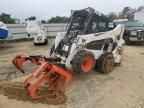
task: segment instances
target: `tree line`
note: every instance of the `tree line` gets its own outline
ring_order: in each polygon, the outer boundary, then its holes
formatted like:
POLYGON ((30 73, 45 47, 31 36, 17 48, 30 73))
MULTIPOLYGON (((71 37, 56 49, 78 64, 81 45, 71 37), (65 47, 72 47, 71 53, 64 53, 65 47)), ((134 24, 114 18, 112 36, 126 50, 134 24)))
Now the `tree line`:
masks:
MULTIPOLYGON (((134 18, 134 13, 140 11, 144 9, 144 6, 140 6, 140 7, 136 9, 134 8, 128 7, 124 7, 122 11, 118 13, 114 12, 110 12, 109 14, 105 15, 112 21, 116 19, 120 19, 127 18, 129 20, 133 20, 134 18)), ((67 23, 69 21, 69 17, 65 16, 54 16, 56 17, 52 17, 48 20, 41 20, 41 23, 67 23)), ((1 13, 0 17, 0 21, 1 21, 7 24, 12 24, 16 23, 15 18, 12 18, 10 14, 2 13, 1 13)), ((25 19, 26 20, 35 20, 36 18, 35 16, 31 16, 25 19)))
POLYGON ((140 6, 140 7, 136 9, 134 8, 128 7, 124 7, 122 11, 118 13, 112 12, 111 12, 107 15, 111 21, 115 20, 116 19, 125 19, 125 18, 129 20, 134 20, 134 13, 137 12, 138 12, 144 9, 144 6, 140 6))
POLYGON ((1 21, 7 24, 14 24, 15 23, 15 19, 10 17, 12 16, 10 14, 2 13, 1 13, 0 17, 0 21, 1 21))

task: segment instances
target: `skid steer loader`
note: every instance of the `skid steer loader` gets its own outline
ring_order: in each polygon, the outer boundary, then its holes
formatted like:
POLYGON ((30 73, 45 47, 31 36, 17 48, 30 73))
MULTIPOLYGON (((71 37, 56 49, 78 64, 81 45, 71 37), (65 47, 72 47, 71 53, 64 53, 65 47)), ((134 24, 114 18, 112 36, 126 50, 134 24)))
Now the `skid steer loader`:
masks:
POLYGON ((109 19, 102 14, 101 14, 97 12, 97 14, 92 8, 88 8, 83 10, 73 11, 68 29, 66 33, 59 33, 55 40, 55 42, 52 48, 51 47, 50 55, 54 58, 59 60, 61 65, 62 63, 66 68, 68 70, 75 72, 81 72, 88 73, 93 70, 94 66, 97 65, 98 72, 99 71, 105 73, 111 72, 113 68, 114 64, 120 64, 121 62, 123 47, 124 43, 123 36, 124 29, 123 25, 119 25, 112 30, 110 30, 109 23, 109 19))
POLYGON ((62 95, 64 93, 65 89, 72 77, 72 72, 78 73, 82 73, 86 74, 92 71, 96 65, 98 71, 100 72, 107 73, 111 72, 115 64, 120 64, 121 62, 124 45, 123 35, 124 29, 123 25, 118 25, 118 26, 114 28, 110 28, 109 24, 109 20, 107 17, 91 8, 85 8, 87 9, 71 11, 73 12, 70 18, 70 22, 68 24, 67 28, 67 32, 58 33, 53 46, 52 47, 50 51, 50 57, 42 56, 43 55, 37 56, 30 56, 20 55, 16 56, 13 60, 13 63, 16 67, 18 69, 24 73, 24 71, 22 67, 23 62, 27 60, 29 60, 33 63, 40 66, 29 78, 24 81, 24 85, 29 94, 33 99, 38 99, 43 97, 36 95, 36 91, 40 85, 44 83, 48 85, 48 89, 53 93, 51 94, 58 96, 58 95, 62 95))
POLYGON ((33 37, 34 39, 34 45, 37 45, 42 44, 47 45, 48 43, 48 38, 46 32, 46 28, 39 22, 41 21, 35 20, 27 20, 26 23, 26 29, 28 36, 29 37, 33 37))

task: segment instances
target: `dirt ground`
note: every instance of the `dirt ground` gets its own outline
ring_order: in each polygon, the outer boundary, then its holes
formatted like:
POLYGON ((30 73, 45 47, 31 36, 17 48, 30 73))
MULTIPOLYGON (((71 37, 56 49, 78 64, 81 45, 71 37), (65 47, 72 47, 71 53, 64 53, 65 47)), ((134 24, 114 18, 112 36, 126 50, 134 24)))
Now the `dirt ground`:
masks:
MULTIPOLYGON (((108 74, 101 74, 96 71, 96 70, 92 73, 91 73, 87 76, 74 76, 66 91, 65 95, 67 96, 67 99, 65 103, 58 105, 54 105, 42 103, 33 103, 30 101, 25 101, 14 99, 9 99, 8 97, 1 94, 0 97, 0 108, 13 108, 17 107, 22 108, 73 108, 144 108, 144 68, 144 45, 134 45, 132 46, 125 46, 125 49, 122 63, 120 66, 116 66, 112 72, 108 74)), ((32 41, 19 42, 15 43, 9 43, 7 47, 8 48, 3 48, 1 43, 0 46, 0 73, 11 72, 17 72, 17 70, 12 66, 11 62, 14 56, 18 54, 32 54, 36 55, 41 54, 46 55, 49 51, 49 49, 52 44, 53 40, 50 40, 49 44, 46 46, 34 46, 32 41)), ((24 80, 28 75, 24 76, 23 76, 11 79, 10 82, 20 82, 24 80)), ((27 66, 27 71, 32 68, 27 66)), ((23 98, 23 95, 20 95, 21 98, 23 98)), ((3 78, 7 77, 8 76, 4 76, 3 78)))

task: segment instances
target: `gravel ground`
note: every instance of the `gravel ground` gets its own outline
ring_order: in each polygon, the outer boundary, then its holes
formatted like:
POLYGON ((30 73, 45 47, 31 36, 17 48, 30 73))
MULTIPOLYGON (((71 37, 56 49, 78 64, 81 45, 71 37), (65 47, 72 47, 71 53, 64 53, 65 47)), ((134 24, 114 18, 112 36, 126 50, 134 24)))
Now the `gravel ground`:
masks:
MULTIPOLYGON (((73 76, 73 78, 66 91, 67 101, 64 103, 60 105, 53 105, 28 102, 21 101, 13 99, 9 99, 5 96, 4 95, 0 95, 0 108, 13 108, 18 107, 23 108, 27 107, 28 108, 144 108, 144 70, 144 46, 142 45, 135 45, 131 46, 125 46, 123 61, 121 65, 114 68, 113 72, 112 72, 108 74, 101 74, 96 71, 96 70, 92 73, 91 73, 87 76, 79 76, 77 75, 73 76)), ((49 40, 49 44, 46 46, 34 46, 32 41, 29 41, 13 43, 8 44, 7 48, 3 48, 1 44, 0 47, 0 73, 4 73, 13 72, 18 73, 11 63, 12 60, 15 55, 22 54, 31 54, 37 55, 41 54, 45 55, 48 54, 50 48, 53 42, 53 40, 49 40)), ((26 74, 26 76, 16 77, 18 78, 14 78, 9 82, 19 82, 24 80, 27 76, 26 74)), ((30 64, 25 65, 26 71, 34 70, 28 66, 26 66, 30 64)), ((8 76, 2 76, 1 74, 1 78, 4 78, 8 76)))

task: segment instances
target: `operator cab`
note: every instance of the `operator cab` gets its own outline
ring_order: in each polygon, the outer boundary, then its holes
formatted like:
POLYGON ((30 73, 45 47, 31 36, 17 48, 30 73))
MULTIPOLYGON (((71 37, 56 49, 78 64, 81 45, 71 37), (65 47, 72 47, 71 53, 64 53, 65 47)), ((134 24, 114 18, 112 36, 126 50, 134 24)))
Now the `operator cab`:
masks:
POLYGON ((76 32, 80 35, 90 34, 95 33, 101 32, 105 32, 109 30, 108 23, 109 25, 109 19, 104 15, 98 12, 95 12, 95 10, 89 7, 89 8, 84 9, 82 10, 78 10, 72 11, 72 15, 71 15, 69 24, 66 35, 70 35, 71 32, 76 32))

